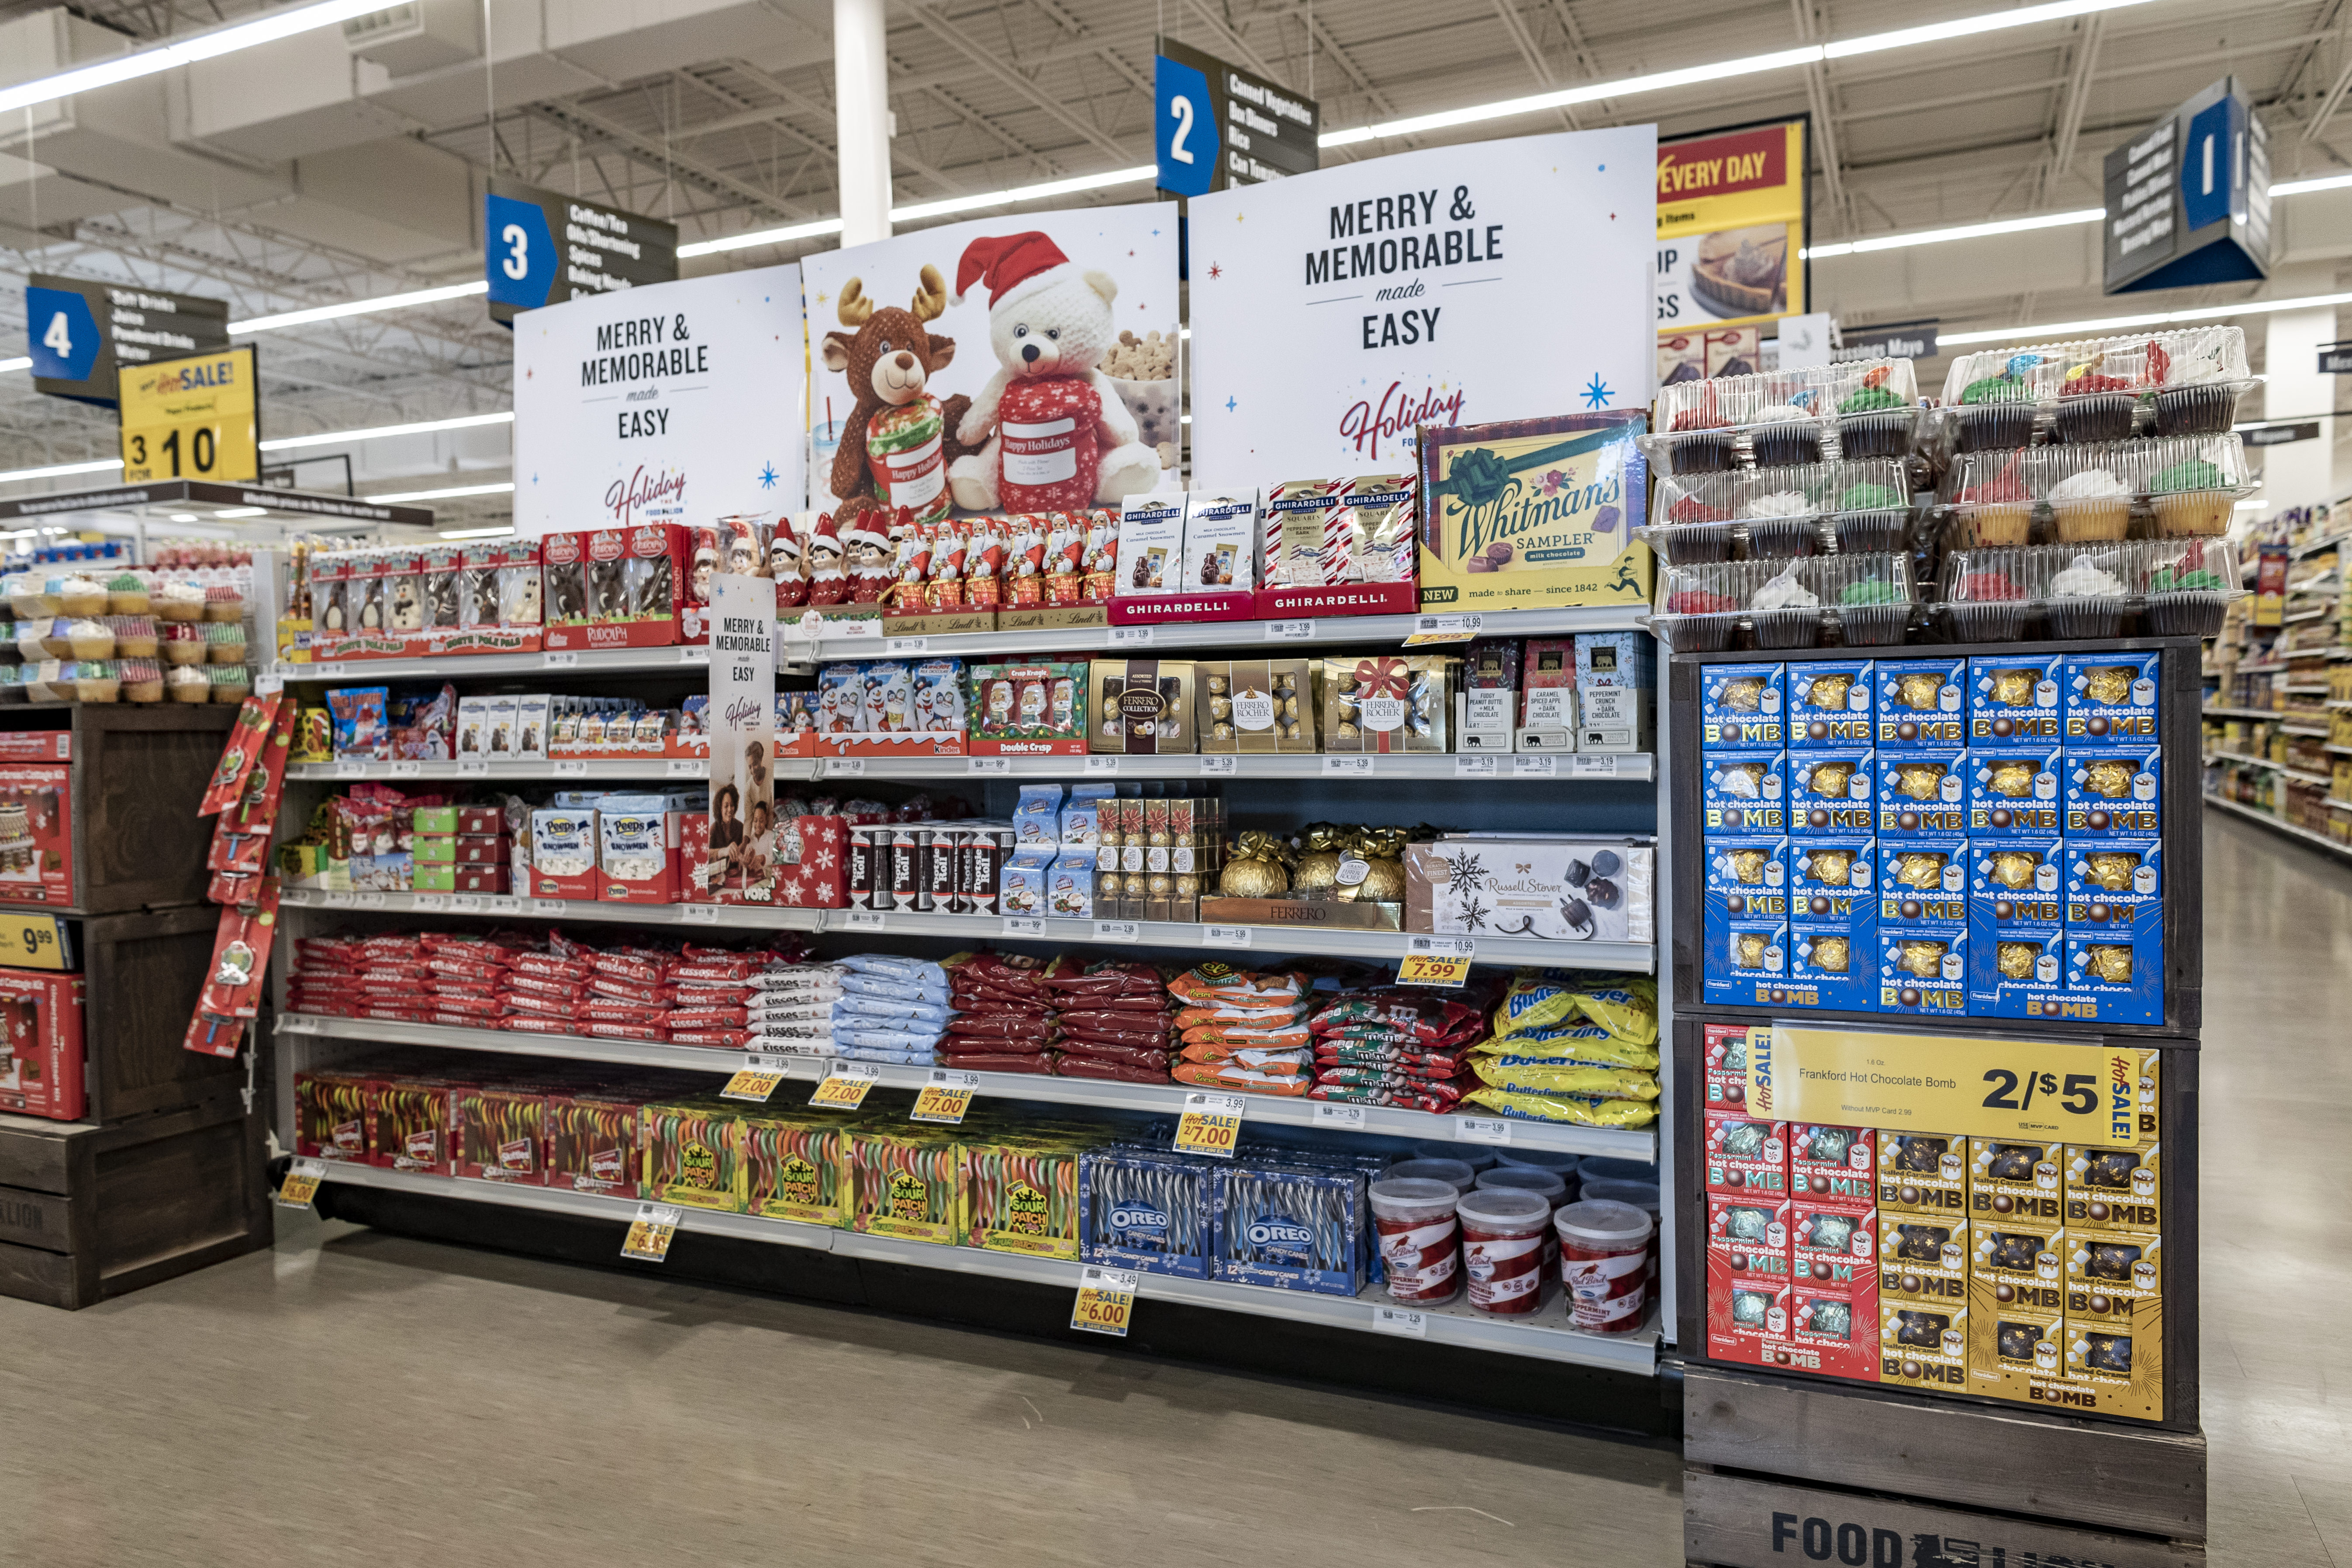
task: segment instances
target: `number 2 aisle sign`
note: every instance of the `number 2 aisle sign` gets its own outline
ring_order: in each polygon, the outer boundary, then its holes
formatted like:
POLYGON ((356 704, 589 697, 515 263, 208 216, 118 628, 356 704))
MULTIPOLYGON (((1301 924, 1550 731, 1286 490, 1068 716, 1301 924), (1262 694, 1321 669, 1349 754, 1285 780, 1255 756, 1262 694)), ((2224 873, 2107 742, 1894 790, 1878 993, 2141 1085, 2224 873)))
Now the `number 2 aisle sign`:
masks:
POLYGON ((2048 1041, 1832 1029, 1776 1021, 1772 1027, 1749 1032, 1748 1113, 1765 1120, 2127 1148, 2137 1141, 2138 1051, 2048 1041))
POLYGON ((124 484, 147 483, 177 479, 248 484, 258 480, 258 407, 255 348, 247 346, 213 353, 120 369, 118 389, 124 484))

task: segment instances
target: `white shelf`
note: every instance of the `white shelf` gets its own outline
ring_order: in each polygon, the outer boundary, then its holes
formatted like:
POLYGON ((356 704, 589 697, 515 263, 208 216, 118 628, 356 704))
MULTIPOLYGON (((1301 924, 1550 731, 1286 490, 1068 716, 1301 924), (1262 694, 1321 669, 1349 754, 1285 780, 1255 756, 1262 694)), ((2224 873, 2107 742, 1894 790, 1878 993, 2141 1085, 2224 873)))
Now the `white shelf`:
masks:
POLYGON ((2218 749, 2209 753, 2206 760, 2210 762, 2218 761, 2263 768, 2273 771, 2284 771, 2281 765, 2263 758, 2218 749))
POLYGON ((2274 722, 2284 715, 2277 710, 2208 704, 2201 710, 2205 717, 2240 718, 2274 722))
MULTIPOLYGON (((722 1048, 292 1014, 280 1016, 279 1031, 383 1044, 403 1044, 729 1073, 742 1065, 742 1053, 722 1048)), ((1028 1074, 980 1073, 981 1097, 1139 1110, 1174 1116, 1181 1111, 1189 1086, 1076 1079, 1028 1074)), ((1601 1155, 1655 1163, 1657 1137, 1652 1130, 1602 1129, 1510 1119, 1507 1123, 1511 1147, 1601 1155)), ((1449 1115, 1364 1106, 1362 1126, 1344 1131, 1420 1140, 1454 1141, 1455 1118, 1449 1115)), ((1325 1101, 1253 1095, 1244 1097, 1248 1121, 1315 1127, 1325 1101)), ((878 1064, 881 1084, 914 1091, 927 1081, 929 1067, 878 1064)), ((814 1082, 826 1071, 826 1058, 794 1057, 790 1078, 814 1082)))
MULTIPOLYGON (((683 1210, 679 1230, 716 1234, 904 1265, 1076 1289, 1083 1268, 1078 1262, 929 1244, 749 1215, 688 1209, 683 1210)), ((1642 1331, 1606 1337, 1569 1329, 1558 1300, 1549 1300, 1532 1321, 1512 1321, 1483 1314, 1460 1304, 1424 1310, 1428 1342, 1648 1375, 1655 1371, 1657 1331, 1655 1313, 1642 1331)), ((1139 1277, 1138 1312, 1148 1313, 1150 1301, 1165 1300, 1369 1332, 1386 1297, 1376 1286, 1351 1299, 1142 1273, 1139 1277)), ((635 1215, 636 1200, 556 1189, 427 1175, 328 1162, 328 1182, 627 1222, 635 1215)))
POLYGON ((374 658, 323 663, 273 663, 266 669, 289 680, 375 683, 396 679, 452 679, 457 676, 508 676, 544 673, 583 674, 681 670, 708 671, 708 646, 619 649, 447 656, 415 658, 374 658))
POLYGON ((2274 814, 2209 793, 2202 797, 2208 805, 2341 857, 2352 858, 2352 847, 2287 822, 2274 814))
POLYGON ((2327 726, 2294 723, 2281 723, 2280 728, 2282 732, 2288 734, 2324 737, 2331 732, 2327 726))
MULTIPOLYGON (((1098 936, 1093 920, 1043 919, 1042 931, 1013 931, 1000 916, 709 904, 636 904, 507 896, 288 889, 280 895, 284 907, 376 913, 467 915, 685 926, 703 925, 813 931, 852 935, 942 935, 971 942, 1007 941, 1046 943, 1237 950, 1233 940, 1212 940, 1211 930, 1246 932, 1242 947, 1269 954, 1402 959, 1414 932, 1298 926, 1211 926, 1202 922, 1129 921, 1138 933, 1132 942, 1098 936)), ((1498 965, 1525 963, 1638 973, 1655 970, 1655 949, 1652 943, 1562 941, 1476 936, 1475 962, 1498 965)))
MULTIPOLYGON (((1650 783, 1654 779, 1654 757, 1647 753, 1455 753, 1383 755, 1346 754, 1126 756, 1118 754, 1057 757, 777 758, 775 776, 788 780, 846 779, 927 781, 990 776, 1037 779, 1128 778, 1135 779, 1223 778, 1454 781, 1487 784, 1650 783), (1475 770, 1491 762, 1492 773, 1475 770)), ((708 778, 708 762, 698 759, 614 757, 529 762, 452 761, 296 763, 287 769, 289 779, 312 781, 478 779, 486 782, 708 778)))

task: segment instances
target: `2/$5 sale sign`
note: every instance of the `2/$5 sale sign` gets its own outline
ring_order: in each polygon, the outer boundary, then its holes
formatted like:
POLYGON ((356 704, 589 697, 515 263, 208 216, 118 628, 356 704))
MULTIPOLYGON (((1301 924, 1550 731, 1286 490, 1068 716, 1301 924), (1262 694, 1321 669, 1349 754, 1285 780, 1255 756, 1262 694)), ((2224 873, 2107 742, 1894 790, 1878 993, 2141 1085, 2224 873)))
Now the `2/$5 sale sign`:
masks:
POLYGON ((124 483, 143 483, 179 479, 247 484, 259 479, 256 352, 251 346, 121 369, 118 392, 124 483))
POLYGON ((631 289, 523 312, 515 319, 515 523, 523 536, 668 522, 706 524, 721 516, 796 510, 803 493, 804 367, 799 268, 791 264, 631 289))

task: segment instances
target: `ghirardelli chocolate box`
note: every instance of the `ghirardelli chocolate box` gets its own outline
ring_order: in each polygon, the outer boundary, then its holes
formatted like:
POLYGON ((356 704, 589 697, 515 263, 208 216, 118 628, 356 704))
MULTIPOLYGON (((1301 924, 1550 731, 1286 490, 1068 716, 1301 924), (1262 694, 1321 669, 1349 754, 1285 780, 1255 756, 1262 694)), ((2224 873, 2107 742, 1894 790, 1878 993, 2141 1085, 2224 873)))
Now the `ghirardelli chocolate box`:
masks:
POLYGON ((1913 660, 1883 659, 1875 662, 1876 689, 1874 703, 1875 743, 1879 750, 1957 750, 1967 743, 1967 725, 1965 714, 1968 661, 1964 658, 1913 660))
POLYGON ((1979 1227, 2063 1224, 2066 1156, 2064 1143, 1971 1137, 1970 1142, 1969 1216, 1979 1227))
POLYGON ((1970 658, 1968 705, 1969 736, 1971 745, 2060 740, 2063 655, 1981 656, 1970 658))
POLYGON ((1752 1120, 1732 1112, 1709 1110, 1705 1113, 1706 1141, 1702 1155, 1706 1190, 1730 1197, 1768 1196, 1776 1201, 1789 1193, 1786 1123, 1752 1120))
POLYGON ((2162 1178, 2159 1144, 2153 1142, 2133 1148, 2074 1145, 2065 1146, 2064 1215, 2070 1235, 2097 1231, 2157 1231, 2162 1228, 2162 1178))
POLYGON ((1967 1217, 1968 1141, 1959 1136, 1880 1130, 1877 1140, 1878 1208, 1958 1221, 1967 1217))

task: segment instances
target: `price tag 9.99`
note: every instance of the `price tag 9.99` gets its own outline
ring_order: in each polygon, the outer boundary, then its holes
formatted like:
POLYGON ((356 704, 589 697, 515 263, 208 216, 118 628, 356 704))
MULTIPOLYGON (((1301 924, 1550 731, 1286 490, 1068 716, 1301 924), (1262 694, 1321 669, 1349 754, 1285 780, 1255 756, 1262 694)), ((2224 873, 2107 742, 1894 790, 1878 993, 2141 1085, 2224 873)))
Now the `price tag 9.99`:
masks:
POLYGON ((1246 1103, 1241 1096, 1188 1092, 1172 1142, 1177 1151, 1226 1158, 1234 1157, 1246 1103))
POLYGON ((1084 1268, 1075 1302, 1071 1328, 1124 1337, 1128 1332, 1139 1280, 1137 1272, 1088 1266, 1084 1268))

